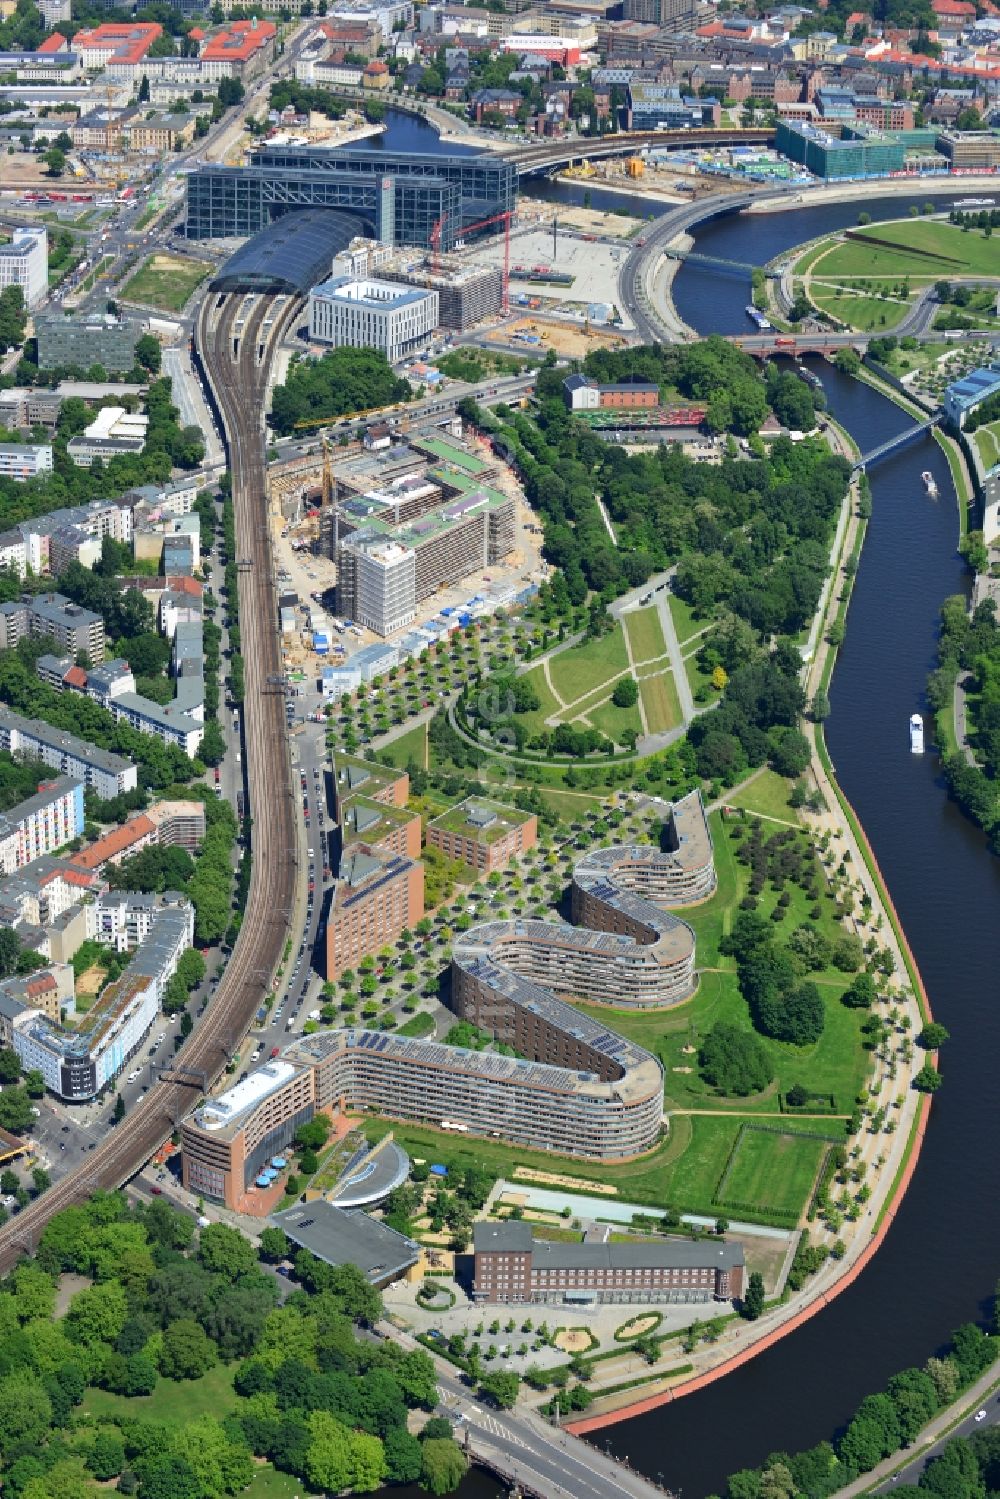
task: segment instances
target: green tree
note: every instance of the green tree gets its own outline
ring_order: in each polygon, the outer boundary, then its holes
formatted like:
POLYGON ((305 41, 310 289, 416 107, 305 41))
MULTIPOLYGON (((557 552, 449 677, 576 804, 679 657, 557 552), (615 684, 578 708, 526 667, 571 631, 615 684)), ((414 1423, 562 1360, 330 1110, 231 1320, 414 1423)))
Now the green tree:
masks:
POLYGON ((773 1068, 767 1048, 751 1031, 725 1023, 717 1023, 705 1038, 701 1048, 700 1059, 703 1074, 707 1081, 724 1094, 735 1096, 745 1096, 763 1091, 773 1079, 773 1068))
POLYGON ((161 1353, 159 1359, 160 1372, 167 1377, 180 1380, 198 1378, 214 1365, 216 1358, 215 1347, 201 1326, 191 1318, 181 1318, 168 1326, 163 1332, 161 1353))
POLYGON ((212 1223, 202 1229, 199 1238, 199 1260, 211 1274, 220 1274, 233 1281, 254 1271, 257 1264, 257 1256, 250 1242, 235 1229, 221 1223, 212 1223))
POLYGON ((283 1230, 271 1226, 262 1230, 259 1240, 259 1248, 261 1258, 271 1263, 275 1263, 289 1256, 290 1243, 283 1230))
POLYGON ((520 1378, 516 1373, 508 1371, 498 1371, 487 1375, 480 1381, 480 1389, 483 1394, 501 1409, 510 1409, 515 1405, 520 1387, 520 1378))
POLYGON ((617 708, 628 708, 634 706, 638 699, 638 685, 632 677, 628 676, 618 679, 612 694, 612 701, 617 708))
POLYGON ((943 1081, 941 1074, 936 1070, 930 1062, 925 1062, 923 1066, 913 1079, 913 1087, 919 1091, 931 1094, 937 1092, 943 1081))
POLYGON ((63 173, 66 166, 66 157, 64 152, 55 146, 44 153, 42 159, 46 166, 49 177, 59 178, 63 173))
POLYGON ((748 1320, 758 1320, 764 1308, 764 1284, 760 1272, 752 1272, 749 1277, 746 1290, 743 1296, 741 1310, 743 1316, 748 1320))
POLYGON ((459 1487, 468 1469, 468 1463, 462 1450, 454 1440, 447 1438, 431 1438, 422 1442, 422 1461, 421 1484, 430 1494, 438 1496, 449 1494, 459 1487))
POLYGON ((918 1044, 928 1050, 937 1050, 950 1039, 950 1034, 944 1026, 937 1022, 928 1022, 922 1029, 916 1038, 918 1044))
POLYGON ((73 1341, 86 1345, 114 1342, 124 1326, 128 1313, 128 1302, 124 1287, 114 1281, 91 1287, 77 1293, 72 1297, 65 1321, 67 1334, 73 1341))

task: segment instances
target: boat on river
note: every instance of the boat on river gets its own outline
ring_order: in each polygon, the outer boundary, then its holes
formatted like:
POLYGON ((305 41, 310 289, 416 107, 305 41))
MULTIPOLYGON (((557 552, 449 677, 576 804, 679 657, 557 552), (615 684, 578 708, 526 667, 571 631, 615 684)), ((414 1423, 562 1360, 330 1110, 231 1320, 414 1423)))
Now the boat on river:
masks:
POLYGON ((928 494, 932 497, 937 497, 938 493, 938 488, 933 475, 929 469, 921 472, 921 479, 928 494))
POLYGON ((911 752, 915 754, 922 754, 924 750, 924 726, 921 714, 915 713, 910 718, 909 723, 911 752))
POLYGON ((772 327, 771 323, 757 308, 749 304, 744 308, 747 315, 760 331, 769 331, 772 327))

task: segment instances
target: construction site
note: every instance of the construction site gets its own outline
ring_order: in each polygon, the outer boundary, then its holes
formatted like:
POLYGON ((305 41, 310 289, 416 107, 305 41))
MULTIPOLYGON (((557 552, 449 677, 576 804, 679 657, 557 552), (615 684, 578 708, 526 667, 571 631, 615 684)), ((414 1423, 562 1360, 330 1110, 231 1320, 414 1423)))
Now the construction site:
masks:
POLYGON ((515 479, 481 440, 463 441, 447 426, 412 437, 399 429, 383 448, 333 451, 324 443, 313 456, 271 468, 272 521, 280 592, 287 596, 282 625, 286 669, 313 673, 323 664, 347 664, 362 646, 389 641, 424 621, 489 615, 524 598, 548 573, 541 556, 541 530, 515 479))

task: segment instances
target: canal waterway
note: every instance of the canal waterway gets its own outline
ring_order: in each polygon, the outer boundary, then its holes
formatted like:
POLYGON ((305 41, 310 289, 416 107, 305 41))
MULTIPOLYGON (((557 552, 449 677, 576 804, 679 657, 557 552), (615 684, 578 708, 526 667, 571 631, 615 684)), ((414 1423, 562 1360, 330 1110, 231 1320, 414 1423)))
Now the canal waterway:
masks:
MULTIPOLYGON (((865 1395, 882 1387, 891 1374, 940 1350, 956 1324, 985 1316, 1000 1267, 1000 1200, 993 1189, 991 1161, 997 1130, 994 1059, 1000 1051, 1000 1016, 994 934, 1000 902, 1000 866, 979 834, 946 799, 934 754, 910 755, 906 720, 914 710, 926 711, 923 687, 933 662, 940 602, 968 585, 957 551, 958 523, 949 471, 938 445, 924 437, 872 468, 873 510, 831 691, 826 737, 840 783, 864 824, 924 979, 933 1010, 953 1035, 943 1054, 944 1087, 934 1103, 919 1166, 882 1249, 857 1282, 813 1320, 735 1373, 693 1396, 595 1435, 594 1440, 691 1499, 720 1491, 729 1472, 760 1462, 776 1449, 798 1450, 838 1431, 865 1395), (941 498, 929 498, 919 477, 924 468, 934 472, 941 498)), ((705 225, 694 235, 699 252, 760 265, 807 239, 857 222, 858 203, 824 205, 789 214, 734 216, 705 225)), ((685 264, 672 288, 680 317, 702 334, 746 331, 747 279, 685 264)), ((817 362, 831 411, 865 452, 911 423, 909 417, 870 389, 817 362)), ((396 116, 385 143, 393 148, 453 150, 445 141, 432 146, 423 122, 396 116)), ((875 219, 905 216, 913 199, 867 199, 863 206, 875 219)), ((663 212, 649 201, 591 190, 595 204, 629 206, 642 214, 663 212)), ((496 1490, 484 1476, 470 1476, 461 1499, 483 1499, 496 1490)), ((550 183, 542 191, 556 201, 582 202, 583 189, 550 183)))

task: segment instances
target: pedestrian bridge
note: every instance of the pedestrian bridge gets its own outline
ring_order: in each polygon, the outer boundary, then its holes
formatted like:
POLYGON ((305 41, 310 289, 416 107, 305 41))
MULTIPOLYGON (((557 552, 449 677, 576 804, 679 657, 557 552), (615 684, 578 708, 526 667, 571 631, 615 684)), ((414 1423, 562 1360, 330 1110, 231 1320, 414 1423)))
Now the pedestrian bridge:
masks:
POLYGON ((853 472, 864 472, 870 465, 908 443, 914 438, 929 431, 939 423, 944 413, 938 409, 930 418, 905 429, 900 433, 860 457, 853 466, 853 472))

